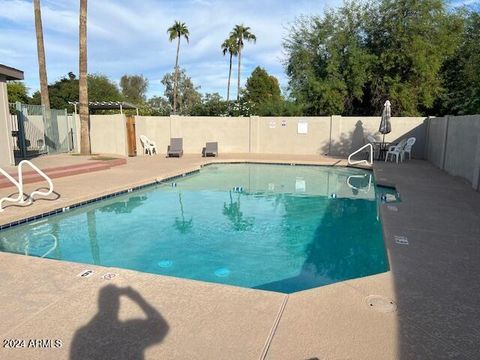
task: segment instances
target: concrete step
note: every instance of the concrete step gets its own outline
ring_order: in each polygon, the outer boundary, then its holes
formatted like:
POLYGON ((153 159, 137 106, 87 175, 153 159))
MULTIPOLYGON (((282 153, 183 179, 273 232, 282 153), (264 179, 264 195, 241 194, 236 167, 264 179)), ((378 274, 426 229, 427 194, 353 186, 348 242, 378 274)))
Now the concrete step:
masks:
MULTIPOLYGON (((91 161, 91 162, 74 165, 43 169, 41 170, 52 179, 98 171, 107 170, 115 166, 126 164, 126 159, 114 159, 116 160, 102 161, 91 161)), ((23 182, 26 184, 44 181, 43 177, 34 171, 25 171, 23 174, 23 182)), ((0 188, 13 187, 12 183, 6 178, 2 177, 0 180, 0 188)), ((10 175, 16 179, 18 178, 18 173, 11 173, 10 175)))

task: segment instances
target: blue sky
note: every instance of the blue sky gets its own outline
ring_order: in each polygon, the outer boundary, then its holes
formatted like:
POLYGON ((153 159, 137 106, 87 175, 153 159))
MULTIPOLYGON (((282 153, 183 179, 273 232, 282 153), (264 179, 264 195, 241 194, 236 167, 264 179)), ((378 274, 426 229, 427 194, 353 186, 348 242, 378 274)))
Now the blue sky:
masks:
MULTIPOLYGON (((256 44, 247 44, 243 56, 242 84, 256 65, 262 66, 279 79, 282 87, 288 85, 282 64, 283 54, 281 44, 289 24, 300 14, 322 14, 326 8, 334 8, 340 4, 341 0, 244 0, 240 1, 226 0, 99 0, 89 1, 88 16, 88 52, 90 73, 104 73, 116 82, 124 74, 142 74, 150 80, 148 96, 163 95, 164 90, 160 81, 164 74, 172 70, 175 58, 175 44, 169 42, 165 31, 177 19, 187 23, 191 39, 189 44, 183 43, 181 48, 180 62, 196 85, 200 85, 202 92, 218 92, 225 96, 228 71, 228 58, 222 55, 219 47, 235 24, 242 23, 251 27, 258 39, 256 44)), ((0 0, 0 62, 25 71, 25 81, 31 92, 39 89, 32 2, 28 0, 0 0)), ((72 71, 78 75, 78 0, 41 0, 49 82, 53 82, 72 71)), ((479 7, 480 0, 453 0, 452 5, 466 4, 479 7)), ((236 84, 236 75, 232 82, 236 84)))

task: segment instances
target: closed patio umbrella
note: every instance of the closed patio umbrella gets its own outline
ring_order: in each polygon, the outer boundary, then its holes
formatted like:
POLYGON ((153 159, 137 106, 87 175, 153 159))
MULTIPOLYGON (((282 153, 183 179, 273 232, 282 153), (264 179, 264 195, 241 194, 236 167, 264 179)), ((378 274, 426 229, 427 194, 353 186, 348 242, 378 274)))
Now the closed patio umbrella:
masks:
POLYGON ((383 134, 382 147, 383 148, 384 148, 385 142, 385 135, 391 132, 391 120, 390 122, 391 114, 391 104, 389 100, 386 100, 382 114, 379 130, 380 133, 383 134))

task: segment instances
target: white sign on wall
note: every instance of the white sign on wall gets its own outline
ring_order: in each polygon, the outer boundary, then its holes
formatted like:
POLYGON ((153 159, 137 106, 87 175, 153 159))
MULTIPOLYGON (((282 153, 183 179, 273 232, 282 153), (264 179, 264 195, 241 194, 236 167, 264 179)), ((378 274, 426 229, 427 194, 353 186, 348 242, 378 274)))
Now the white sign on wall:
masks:
POLYGON ((276 121, 274 120, 270 120, 269 123, 269 128, 272 129, 276 128, 276 121))
POLYGON ((300 134, 307 134, 308 132, 308 122, 304 120, 300 120, 298 123, 297 133, 300 134))

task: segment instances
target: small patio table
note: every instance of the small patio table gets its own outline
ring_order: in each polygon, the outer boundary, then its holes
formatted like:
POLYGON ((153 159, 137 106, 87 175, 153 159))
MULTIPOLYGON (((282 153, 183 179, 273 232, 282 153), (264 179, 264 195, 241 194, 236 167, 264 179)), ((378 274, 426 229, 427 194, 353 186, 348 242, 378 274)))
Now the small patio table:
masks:
POLYGON ((376 142, 371 144, 374 146, 374 151, 378 149, 377 153, 377 157, 376 160, 384 160, 387 152, 392 143, 388 142, 376 142))

